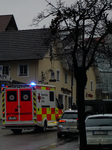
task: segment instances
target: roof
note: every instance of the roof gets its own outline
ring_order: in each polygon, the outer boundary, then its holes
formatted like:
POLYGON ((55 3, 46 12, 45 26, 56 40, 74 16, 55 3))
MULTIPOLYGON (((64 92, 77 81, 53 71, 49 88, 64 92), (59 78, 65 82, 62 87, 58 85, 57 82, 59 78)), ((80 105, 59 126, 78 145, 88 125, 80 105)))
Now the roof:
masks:
POLYGON ((0 33, 0 61, 23 60, 30 60, 43 59, 45 55, 48 51, 50 40, 50 30, 48 29, 35 29, 31 30, 21 30, 17 31, 3 32, 0 33))
POLYGON ((8 30, 12 30, 13 29, 14 30, 18 30, 15 20, 13 16, 14 15, 0 15, 0 32, 8 30))

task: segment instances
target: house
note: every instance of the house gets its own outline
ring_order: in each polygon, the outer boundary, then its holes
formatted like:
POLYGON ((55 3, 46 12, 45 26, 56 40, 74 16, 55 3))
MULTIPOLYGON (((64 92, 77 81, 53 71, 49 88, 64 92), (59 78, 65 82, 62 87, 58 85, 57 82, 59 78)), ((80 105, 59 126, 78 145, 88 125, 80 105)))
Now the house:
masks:
MULTIPOLYGON (((76 104, 76 82, 70 70, 65 68, 62 64, 62 62, 58 59, 51 60, 51 53, 50 38, 50 34, 49 29, 35 29, 33 30, 24 30, 5 32, 1 32, 0 35, 0 65, 3 66, 3 70, 2 74, 4 75, 4 74, 12 78, 12 81, 7 83, 4 82, 5 86, 7 84, 17 84, 21 83, 25 84, 29 84, 32 82, 43 84, 47 84, 54 85, 56 86, 57 90, 56 89, 58 99, 64 104, 64 109, 72 108, 71 107, 71 103, 75 102, 76 104), (71 101, 71 96, 72 98, 73 101, 71 101)), ((94 71, 91 67, 87 72, 88 76, 88 80, 85 92, 89 94, 87 95, 86 93, 86 99, 95 99, 95 95, 96 81, 94 71)), ((0 98, 0 107, 2 104, 2 102, 0 98)), ((3 117, 1 116, 2 112, 0 112, 0 118, 3 117)), ((0 83, 3 84, 3 82, 0 83)))
MULTIPOLYGON (((55 58, 52 57, 52 49, 54 53, 58 51, 57 50, 55 46, 54 48, 51 43, 51 37, 49 29, 44 29, 22 30, 18 30, 15 20, 13 16, 14 15, 6 15, 4 16, 0 16, 0 22, 4 20, 4 25, 0 25, 0 68, 2 68, 0 74, 0 87, 3 83, 4 85, 17 84, 31 84, 29 83, 34 82, 37 84, 44 84, 55 85, 57 90, 56 89, 57 96, 60 101, 60 102, 64 104, 64 110, 71 108, 72 103, 75 102, 76 104, 76 82, 71 69, 73 65, 70 65, 69 61, 66 61, 66 58, 62 60, 55 58)), ((96 76, 95 72, 93 68, 90 68, 87 72, 88 80, 87 84, 85 88, 85 99, 95 99, 96 97, 95 93, 96 91, 96 76)), ((2 100, 0 95, 0 118, 2 118, 2 100)))
POLYGON ((17 26, 13 15, 0 15, 0 32, 7 31, 18 30, 18 27, 17 26))

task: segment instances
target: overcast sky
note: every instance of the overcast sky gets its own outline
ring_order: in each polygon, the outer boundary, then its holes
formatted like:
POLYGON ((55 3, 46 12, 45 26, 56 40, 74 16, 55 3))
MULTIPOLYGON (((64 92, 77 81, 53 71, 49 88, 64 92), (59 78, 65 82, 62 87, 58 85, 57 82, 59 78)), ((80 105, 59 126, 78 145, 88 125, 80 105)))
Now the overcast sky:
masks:
MULTIPOLYGON (((50 20, 52 19, 46 20, 45 20, 37 27, 29 25, 32 24, 32 19, 37 16, 38 13, 42 11, 46 8, 47 4, 45 1, 46 0, 0 0, 0 15, 6 15, 13 14, 17 25, 19 30, 22 30, 36 28, 43 27, 43 25, 47 24, 47 27, 50 23, 50 20)), ((75 0, 61 0, 67 2, 64 4, 69 5, 73 4, 75 0)), ((57 1, 55 0, 47 0, 50 2, 54 3, 57 1)))
MULTIPOLYGON (((47 4, 45 1, 46 0, 0 0, 0 15, 4 15, 13 14, 17 25, 19 30, 30 29, 35 28, 40 28, 38 27, 34 27, 36 26, 31 27, 30 24, 32 23, 32 19, 37 16, 37 14, 45 9, 47 4)), ((48 26, 50 22, 50 20, 46 22, 46 20, 40 24, 40 27, 44 27, 42 26, 47 23, 48 26)), ((69 5, 71 2, 71 4, 75 1, 73 0, 62 0, 67 2, 65 3, 69 5)), ((52 2, 56 2, 56 0, 48 0, 52 2)))

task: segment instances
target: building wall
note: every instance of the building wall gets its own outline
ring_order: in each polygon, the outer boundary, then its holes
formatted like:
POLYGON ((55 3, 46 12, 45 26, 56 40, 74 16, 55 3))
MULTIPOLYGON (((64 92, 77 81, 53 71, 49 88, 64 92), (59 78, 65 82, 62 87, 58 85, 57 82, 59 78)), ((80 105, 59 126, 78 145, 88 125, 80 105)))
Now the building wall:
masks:
MULTIPOLYGON (((62 99, 64 105, 64 109, 67 108, 68 110, 69 106, 69 102, 68 104, 69 98, 71 98, 71 73, 67 70, 63 69, 62 65, 60 61, 61 60, 57 60, 51 63, 48 59, 44 59, 44 60, 39 61, 39 66, 42 66, 38 68, 40 68, 40 69, 39 73, 43 72, 45 78, 44 83, 46 83, 50 85, 55 85, 56 87, 56 94, 59 99, 60 95, 63 97, 63 101, 62 99), (50 69, 53 70, 53 71, 55 75, 55 77, 53 78, 57 79, 57 69, 60 73, 60 80, 55 82, 50 82, 49 79, 51 79, 51 73, 50 69), (65 83, 65 72, 67 75, 67 83, 65 83), (65 91, 62 91, 62 89, 65 89, 65 91)), ((76 91, 75 84, 73 86, 73 101, 76 102, 76 91)), ((75 79, 74 78, 74 83, 75 83, 75 79)), ((38 75, 41 76, 41 75, 42 74, 38 75)))

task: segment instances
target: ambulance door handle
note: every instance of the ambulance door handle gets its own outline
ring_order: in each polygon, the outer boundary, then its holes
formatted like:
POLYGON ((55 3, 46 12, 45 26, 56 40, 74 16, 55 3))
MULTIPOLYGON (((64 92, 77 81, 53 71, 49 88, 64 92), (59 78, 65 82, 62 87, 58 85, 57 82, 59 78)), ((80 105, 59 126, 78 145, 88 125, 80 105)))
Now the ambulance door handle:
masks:
POLYGON ((19 108, 22 106, 17 106, 19 108))

